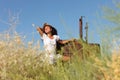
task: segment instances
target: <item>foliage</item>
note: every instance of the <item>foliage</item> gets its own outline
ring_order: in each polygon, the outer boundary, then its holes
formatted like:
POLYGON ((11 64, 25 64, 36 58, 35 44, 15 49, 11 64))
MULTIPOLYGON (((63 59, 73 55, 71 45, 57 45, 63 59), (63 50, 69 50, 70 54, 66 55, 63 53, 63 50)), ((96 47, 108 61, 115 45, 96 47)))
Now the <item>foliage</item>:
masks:
MULTIPOLYGON (((102 46, 101 45, 102 51, 104 48, 104 52, 102 52, 102 55, 96 51, 99 51, 95 46, 91 47, 91 46, 83 42, 82 41, 83 49, 82 47, 83 52, 83 56, 82 59, 79 55, 78 56, 79 52, 75 50, 70 50, 75 53, 74 54, 69 61, 63 61, 60 59, 53 65, 51 65, 45 62, 44 56, 45 52, 44 52, 39 49, 41 47, 37 46, 40 44, 33 45, 33 41, 27 43, 29 44, 24 43, 21 36, 17 34, 18 35, 11 36, 8 34, 0 34, 0 80, 119 80, 120 78, 120 63, 119 65, 120 60, 120 56, 119 45, 117 45, 118 49, 113 49, 111 55, 109 55, 105 54, 111 52, 107 49, 112 47, 110 46, 106 46, 108 47, 106 48, 102 46)), ((111 34, 119 31, 120 29, 119 25, 120 25, 119 20, 120 22, 120 14, 118 10, 117 10, 118 11, 108 8, 106 8, 104 7, 105 12, 107 12, 104 17, 109 21, 114 23, 116 27, 110 27, 113 29, 110 29, 106 28, 107 31, 106 32, 111 34)), ((119 38, 114 37, 112 41, 116 43, 117 44, 119 44, 120 43, 115 40, 119 38)), ((120 3, 118 3, 117 5, 116 3, 116 8, 119 9, 120 7, 120 3)), ((107 44, 103 42, 103 44, 108 45, 109 45, 109 40, 107 44)), ((111 46, 113 47, 117 47, 115 46, 111 46)))

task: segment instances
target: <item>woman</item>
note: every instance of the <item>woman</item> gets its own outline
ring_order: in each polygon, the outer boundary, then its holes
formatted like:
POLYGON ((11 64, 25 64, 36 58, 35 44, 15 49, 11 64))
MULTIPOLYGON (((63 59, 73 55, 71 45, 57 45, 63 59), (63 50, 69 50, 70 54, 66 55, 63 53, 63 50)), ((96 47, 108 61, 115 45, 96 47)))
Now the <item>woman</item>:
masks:
POLYGON ((55 62, 56 54, 56 48, 57 42, 61 44, 64 44, 69 42, 70 41, 72 40, 60 40, 59 36, 57 34, 57 30, 52 26, 46 23, 43 25, 43 28, 38 27, 37 30, 40 34, 43 41, 44 47, 46 53, 47 61, 48 63, 53 64, 55 62))

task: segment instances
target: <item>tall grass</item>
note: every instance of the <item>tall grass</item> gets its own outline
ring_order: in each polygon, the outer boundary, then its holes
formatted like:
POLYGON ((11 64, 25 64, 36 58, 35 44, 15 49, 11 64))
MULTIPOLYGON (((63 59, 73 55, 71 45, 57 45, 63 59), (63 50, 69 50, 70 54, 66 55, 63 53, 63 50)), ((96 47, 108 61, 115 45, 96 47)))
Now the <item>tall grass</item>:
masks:
MULTIPOLYGON (((99 77, 98 74, 100 74, 95 72, 97 72, 97 68, 92 65, 93 63, 90 58, 88 59, 81 60, 79 56, 74 56, 71 60, 66 62, 62 62, 62 60, 58 60, 56 64, 54 65, 50 65, 44 62, 44 56, 42 55, 46 53, 40 51, 36 46, 31 46, 31 44, 28 44, 28 47, 26 47, 25 43, 24 43, 20 37, 21 36, 16 36, 11 38, 10 36, 8 37, 12 39, 7 40, 9 39, 6 38, 5 40, 0 40, 0 79, 3 80, 86 80, 88 79, 95 80, 99 77)), ((78 52, 73 51, 76 53, 78 52)))
MULTIPOLYGON (((120 74, 119 66, 120 68, 119 64, 120 56, 117 54, 113 54, 111 58, 110 57, 110 56, 101 57, 100 55, 93 50, 92 50, 90 46, 89 46, 85 43, 83 43, 84 49, 84 54, 86 54, 89 50, 90 54, 89 56, 85 56, 84 59, 80 59, 80 56, 76 55, 79 53, 76 51, 72 51, 75 52, 75 53, 71 59, 71 60, 64 62, 63 62, 60 60, 59 59, 55 65, 50 65, 44 62, 44 58, 43 54, 46 54, 43 52, 39 51, 36 46, 32 46, 29 43, 27 48, 21 38, 17 36, 19 38, 13 37, 13 39, 7 40, 8 39, 2 40, 0 40, 0 79, 3 80, 89 80, 118 80, 120 77, 119 72, 120 74)), ((116 53, 115 50, 114 53, 116 53)))
MULTIPOLYGON (((35 45, 34 46, 32 42, 28 42, 28 44, 27 44, 24 42, 19 34, 17 35, 12 36, 8 34, 0 34, 0 80, 119 80, 120 78, 120 63, 119 65, 120 59, 120 54, 119 47, 120 42, 116 40, 120 39, 117 37, 116 39, 116 36, 119 36, 116 32, 115 35, 111 41, 115 42, 117 45, 117 50, 115 45, 110 46, 110 45, 103 41, 103 45, 104 44, 108 46, 101 46, 102 52, 101 50, 102 55, 96 51, 100 51, 95 47, 96 46, 92 47, 83 42, 80 43, 83 45, 83 54, 84 58, 82 60, 80 56, 78 56, 79 52, 74 49, 75 50, 70 50, 75 53, 69 61, 63 61, 60 59, 58 60, 56 64, 52 65, 46 63, 44 57, 45 52, 42 52, 39 48, 41 47, 37 46, 40 44, 35 45), (105 53, 113 53, 109 55, 108 55, 105 53), (112 48, 110 47, 114 48, 110 51, 108 51, 112 48), (89 56, 88 54, 89 52, 89 56)), ((112 31, 112 34, 117 31, 118 32, 120 28, 119 27, 120 25, 118 21, 119 21, 119 13, 115 13, 117 14, 111 14, 106 16, 107 19, 114 22, 114 23, 118 25, 113 30, 108 28, 109 29, 108 31, 104 30, 108 33, 112 31)), ((114 13, 108 9, 105 8, 106 12, 107 11, 114 13)), ((119 4, 118 3, 117 8, 120 8, 119 4)))

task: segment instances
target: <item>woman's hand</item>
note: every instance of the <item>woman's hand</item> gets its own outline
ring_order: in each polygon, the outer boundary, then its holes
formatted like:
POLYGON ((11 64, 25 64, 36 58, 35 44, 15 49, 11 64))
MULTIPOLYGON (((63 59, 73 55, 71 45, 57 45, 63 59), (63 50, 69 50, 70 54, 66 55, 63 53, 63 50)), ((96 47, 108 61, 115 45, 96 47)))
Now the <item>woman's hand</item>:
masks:
POLYGON ((39 32, 41 36, 43 35, 43 31, 42 28, 38 27, 37 28, 38 33, 39 32))
POLYGON ((37 31, 39 31, 39 33, 42 29, 43 28, 37 27, 37 31))
POLYGON ((68 41, 71 42, 77 40, 73 38, 68 41))

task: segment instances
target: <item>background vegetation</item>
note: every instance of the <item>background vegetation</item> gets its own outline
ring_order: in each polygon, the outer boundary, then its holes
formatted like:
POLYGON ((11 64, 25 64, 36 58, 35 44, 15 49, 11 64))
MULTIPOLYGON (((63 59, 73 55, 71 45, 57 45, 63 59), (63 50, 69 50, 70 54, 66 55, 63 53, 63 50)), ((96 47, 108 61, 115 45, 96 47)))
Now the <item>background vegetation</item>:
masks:
POLYGON ((119 34, 120 26, 120 3, 115 4, 115 9, 112 9, 107 7, 103 7, 104 11, 104 18, 109 21, 113 25, 105 25, 104 32, 105 35, 103 36, 105 37, 107 36, 109 40, 108 40, 105 38, 102 39, 101 50, 101 54, 99 54, 92 49, 92 51, 90 47, 84 43, 82 43, 83 45, 83 54, 86 54, 86 50, 87 51, 91 52, 89 56, 85 56, 84 59, 80 59, 80 58, 77 54, 78 52, 73 50, 74 54, 71 60, 64 62, 63 62, 60 60, 59 59, 55 65, 50 65, 44 62, 43 63, 44 59, 43 54, 46 54, 40 50, 39 42, 33 44, 32 42, 27 42, 27 44, 24 42, 23 37, 24 36, 20 36, 17 32, 13 34, 6 33, 2 34, 1 32, 0 37, 0 80, 119 80, 120 78, 120 54, 120 44, 119 34))

